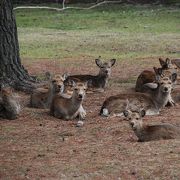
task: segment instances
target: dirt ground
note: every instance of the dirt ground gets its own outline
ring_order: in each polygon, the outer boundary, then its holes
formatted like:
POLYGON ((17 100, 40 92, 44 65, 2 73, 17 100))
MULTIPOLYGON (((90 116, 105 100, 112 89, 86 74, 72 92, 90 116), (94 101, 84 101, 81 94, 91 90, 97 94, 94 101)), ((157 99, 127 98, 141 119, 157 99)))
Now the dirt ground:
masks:
MULTIPOLYGON (((142 143, 138 142, 136 137, 126 121, 121 118, 103 118, 98 115, 101 106, 106 97, 119 93, 132 91, 138 74, 144 69, 151 69, 154 65, 158 65, 158 58, 150 58, 118 61, 112 69, 112 75, 109 88, 104 93, 88 94, 84 103, 84 107, 88 113, 83 127, 76 127, 77 120, 69 121, 65 121, 52 117, 48 114, 48 110, 35 109, 24 106, 24 107, 18 119, 13 121, 3 120, 0 121, 0 179, 4 180, 39 179, 51 180, 58 179, 68 180, 75 179, 79 180, 84 179, 117 179, 121 180, 136 179, 151 179, 178 180, 180 176, 180 140, 165 140, 148 142, 142 143)), ((98 70, 95 65, 94 60, 89 57, 83 57, 79 59, 49 60, 50 59, 37 60, 33 63, 29 63, 29 59, 24 59, 23 63, 32 75, 42 74, 47 71, 58 73, 68 72, 72 74, 76 73, 81 74, 87 73, 96 74, 98 70)), ((168 122, 174 124, 180 125, 180 107, 178 104, 176 107, 163 109, 160 115, 151 117, 149 116, 144 118, 145 123, 155 123, 168 122)), ((29 95, 20 92, 20 98, 25 104, 28 103, 29 95)))

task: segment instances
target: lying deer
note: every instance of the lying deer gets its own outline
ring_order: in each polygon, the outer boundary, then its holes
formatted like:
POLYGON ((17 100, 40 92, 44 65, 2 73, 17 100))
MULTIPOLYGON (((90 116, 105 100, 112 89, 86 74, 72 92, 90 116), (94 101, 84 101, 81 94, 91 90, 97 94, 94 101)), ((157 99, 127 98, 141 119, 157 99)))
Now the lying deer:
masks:
POLYGON ((21 108, 18 99, 17 101, 17 97, 13 92, 12 88, 8 87, 3 87, 1 88, 0 99, 0 117, 3 118, 7 119, 12 120, 16 119, 20 112, 21 108))
POLYGON ((132 93, 120 94, 113 96, 110 97, 105 100, 100 111, 100 114, 106 116, 112 115, 117 116, 122 116, 122 113, 126 105, 126 101, 127 99, 131 101, 131 105, 141 108, 145 109, 147 115, 154 115, 159 114, 159 112, 167 103, 170 100, 172 88, 172 84, 176 79, 176 74, 172 74, 171 78, 166 77, 162 78, 157 77, 156 82, 152 83, 148 83, 143 86, 145 86, 151 90, 151 92, 149 93, 137 93, 139 92, 132 93))
POLYGON ((177 104, 179 104, 180 102, 180 89, 174 89, 171 94, 173 101, 177 104))
POLYGON ((143 122, 142 118, 145 116, 146 112, 145 110, 135 111, 125 110, 123 113, 126 118, 129 122, 129 123, 137 137, 138 137, 138 141, 141 142, 148 141, 166 139, 171 139, 180 138, 180 127, 178 127, 174 125, 166 123, 155 125, 144 125, 143 122))
POLYGON ((75 81, 76 82, 89 82, 88 84, 88 88, 95 89, 96 91, 103 92, 107 85, 109 77, 110 77, 111 73, 111 69, 114 64, 115 64, 116 60, 117 59, 112 59, 107 62, 105 62, 103 63, 100 59, 96 59, 95 61, 97 66, 99 67, 99 71, 98 75, 95 76, 91 75, 75 75, 69 76, 65 82, 66 85, 70 85, 72 81, 71 80, 75 81))
POLYGON ((73 93, 71 97, 65 96, 67 95, 61 94, 55 95, 52 101, 50 109, 50 114, 57 118, 63 119, 67 120, 76 118, 78 115, 80 119, 84 119, 86 115, 86 112, 83 107, 82 104, 85 97, 87 86, 88 82, 84 83, 79 82, 75 83, 74 81, 72 82, 73 86, 73 93))
POLYGON ((144 92, 145 90, 143 89, 143 85, 147 83, 151 83, 154 82, 157 74, 161 76, 162 77, 168 77, 172 75, 173 73, 177 73, 178 69, 177 65, 175 63, 171 63, 173 62, 168 58, 164 61, 163 59, 159 58, 159 63, 160 61, 161 68, 155 68, 154 66, 154 72, 152 71, 146 70, 141 73, 138 77, 137 79, 135 88, 136 92, 144 92))
POLYGON ((49 87, 39 88, 35 89, 31 95, 30 100, 30 106, 36 108, 49 108, 52 101, 52 99, 54 95, 59 93, 63 93, 64 89, 64 82, 67 77, 67 74, 62 75, 64 76, 58 75, 53 76, 55 77, 50 77, 49 82, 49 87))

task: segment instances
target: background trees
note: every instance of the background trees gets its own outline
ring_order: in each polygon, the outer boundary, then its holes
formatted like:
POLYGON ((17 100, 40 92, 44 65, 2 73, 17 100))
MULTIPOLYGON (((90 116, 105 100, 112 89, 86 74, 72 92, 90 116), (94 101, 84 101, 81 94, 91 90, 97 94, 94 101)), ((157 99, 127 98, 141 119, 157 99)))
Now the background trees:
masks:
POLYGON ((0 83, 3 84, 9 84, 14 87, 14 88, 19 90, 30 91, 33 87, 32 81, 33 82, 35 81, 30 77, 28 73, 22 65, 19 53, 19 47, 15 17, 13 12, 13 8, 12 1, 10 0, 2 0, 0 6, 0 83))
MULTIPOLYGON (((178 0, 121 0, 125 2, 136 3, 164 3, 166 4, 177 3, 180 1, 178 0)), ((26 3, 49 3, 47 2, 52 3, 61 3, 64 1, 62 0, 13 0, 13 3, 25 4, 26 3)), ((95 3, 103 1, 104 0, 66 0, 66 3, 95 3)))

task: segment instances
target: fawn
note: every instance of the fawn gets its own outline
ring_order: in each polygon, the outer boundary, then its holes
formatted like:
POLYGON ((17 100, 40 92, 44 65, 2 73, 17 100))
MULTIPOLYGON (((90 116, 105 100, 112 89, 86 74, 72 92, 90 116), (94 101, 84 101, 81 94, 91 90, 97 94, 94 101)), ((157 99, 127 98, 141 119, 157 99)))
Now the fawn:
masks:
POLYGON ((63 119, 67 120, 76 118, 78 115, 80 119, 85 119, 86 113, 86 112, 83 107, 82 104, 85 97, 88 82, 85 83, 77 82, 72 81, 73 89, 73 93, 71 97, 67 96, 63 94, 59 94, 54 96, 50 107, 50 114, 57 118, 63 119))
POLYGON ((111 69, 114 64, 115 64, 116 60, 117 59, 112 59, 107 62, 103 62, 99 59, 96 59, 95 62, 98 67, 99 67, 99 71, 98 75, 92 76, 94 75, 74 75, 70 76, 66 79, 65 84, 67 85, 71 84, 72 80, 76 82, 88 82, 88 88, 94 89, 96 91, 103 92, 107 85, 109 77, 110 77, 111 73, 111 69))
POLYGON ((31 95, 30 100, 30 106, 36 108, 49 108, 52 100, 53 96, 58 93, 63 93, 64 89, 64 82, 67 77, 67 74, 63 74, 63 76, 59 75, 56 75, 53 77, 50 76, 49 83, 49 87, 44 87, 35 89, 31 95))
POLYGON ((159 58, 159 61, 161 65, 161 68, 155 68, 154 66, 154 73, 153 71, 145 70, 139 75, 137 79, 135 88, 136 92, 145 92, 145 89, 144 91, 143 86, 144 84, 154 82, 157 74, 161 76, 161 77, 165 77, 170 76, 174 73, 176 73, 177 75, 178 68, 176 64, 175 63, 171 63, 173 62, 168 58, 164 61, 163 59, 159 58))
MULTIPOLYGON (((170 78, 166 77, 162 78, 157 77, 156 82, 152 83, 148 83, 143 86, 145 86, 151 90, 151 92, 149 93, 138 93, 140 92, 130 93, 120 94, 113 96, 111 96, 105 100, 102 106, 100 111, 100 115, 108 116, 108 115, 112 114, 115 116, 121 116, 126 104, 126 99, 128 99, 131 101, 131 105, 134 106, 145 109, 148 116, 149 115, 154 115, 159 114, 159 112, 167 103, 171 98, 172 84, 176 79, 177 75, 173 74, 170 78)), ((170 102, 173 103, 173 102, 174 101, 170 102)))
POLYGON ((16 119, 20 112, 21 108, 18 99, 17 101, 17 97, 13 92, 12 88, 8 87, 1 87, 0 100, 0 117, 7 119, 12 120, 16 119))
POLYGON ((140 142, 156 140, 167 139, 171 139, 180 138, 180 127, 178 127, 174 125, 166 123, 155 125, 144 125, 143 122, 142 118, 145 116, 146 112, 145 110, 136 111, 126 110, 123 113, 126 118, 129 122, 129 123, 135 134, 138 138, 139 143, 140 142))

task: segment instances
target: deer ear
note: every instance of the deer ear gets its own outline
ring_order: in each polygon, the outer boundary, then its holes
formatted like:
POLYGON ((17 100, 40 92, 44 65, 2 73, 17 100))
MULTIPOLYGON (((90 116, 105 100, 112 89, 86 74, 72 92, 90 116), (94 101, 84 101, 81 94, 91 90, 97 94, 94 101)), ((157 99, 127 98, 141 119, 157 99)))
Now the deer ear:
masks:
POLYGON ((160 81, 162 73, 160 74, 161 73, 157 74, 156 74, 155 78, 155 82, 159 83, 158 82, 160 81))
POLYGON ((69 74, 68 73, 64 73, 62 76, 62 77, 64 81, 68 78, 69 74))
POLYGON ((52 75, 48 70, 45 74, 46 81, 47 80, 48 80, 52 79, 52 75))
POLYGON ((102 61, 99 59, 95 59, 96 64, 98 67, 102 67, 102 61))
POLYGON ((158 68, 154 67, 153 68, 156 75, 158 71, 158 68))
POLYGON ((162 67, 164 67, 166 64, 166 62, 161 58, 159 58, 159 62, 162 67))
POLYGON ((159 68, 153 67, 154 71, 156 75, 160 75, 161 76, 163 72, 162 68, 159 68))
POLYGON ((110 61, 111 67, 115 64, 116 60, 117 59, 111 59, 110 61))
POLYGON ((144 117, 146 114, 146 112, 143 108, 140 112, 141 117, 144 117))
POLYGON ((87 89, 88 87, 91 83, 92 80, 87 80, 89 81, 84 82, 84 85, 87 89))
POLYGON ((174 83, 177 79, 177 73, 173 73, 171 76, 171 81, 174 83))
POLYGON ((73 80, 71 80, 70 83, 72 87, 75 87, 76 86, 76 82, 73 80))
POLYGON ((123 113, 125 117, 128 117, 129 113, 129 111, 128 110, 124 110, 123 113))
POLYGON ((158 85, 157 83, 147 83, 142 86, 151 90, 157 89, 158 85))
POLYGON ((94 82, 90 79, 89 81, 88 79, 86 86, 87 84, 87 88, 89 86, 92 86, 92 82, 94 82))
POLYGON ((171 64, 171 60, 168 58, 166 58, 166 64, 171 64))

